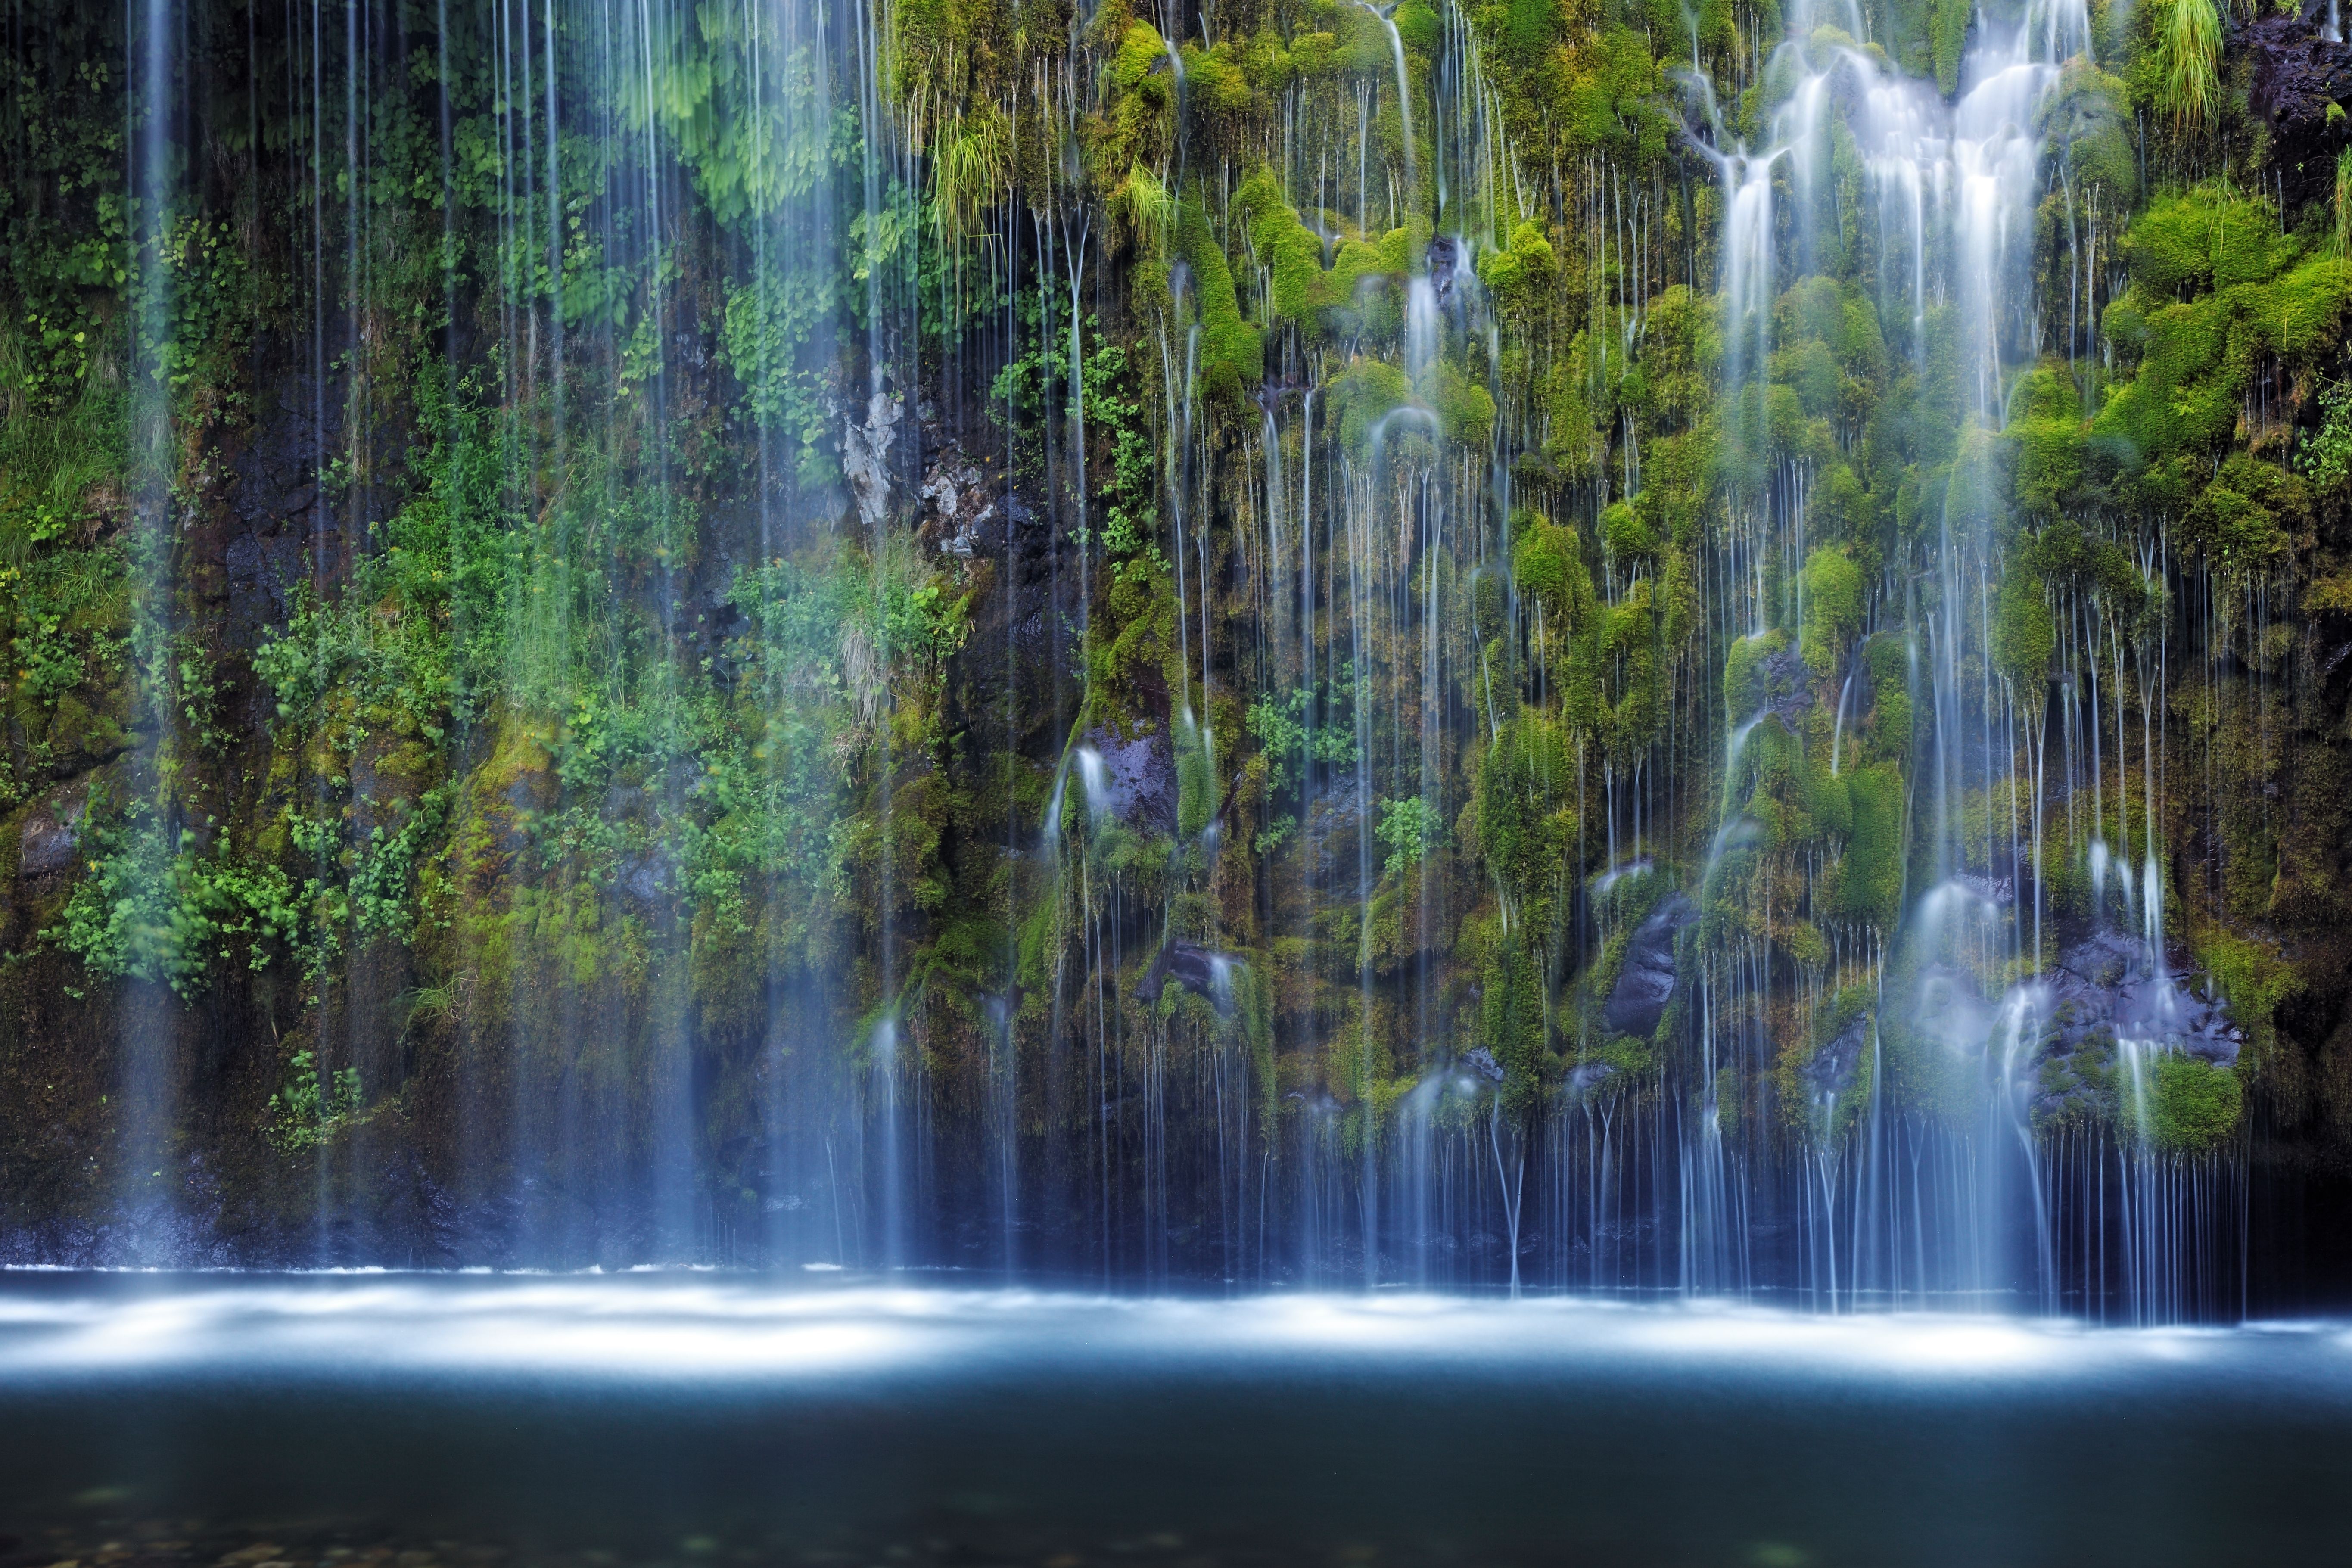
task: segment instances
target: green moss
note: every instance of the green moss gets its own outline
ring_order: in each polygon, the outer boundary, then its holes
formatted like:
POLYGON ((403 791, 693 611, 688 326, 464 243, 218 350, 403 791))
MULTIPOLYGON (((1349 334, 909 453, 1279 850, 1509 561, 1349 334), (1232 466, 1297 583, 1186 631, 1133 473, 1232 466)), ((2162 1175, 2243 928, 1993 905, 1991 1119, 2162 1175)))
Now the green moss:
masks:
POLYGON ((2200 489, 2182 521, 2182 535, 2190 547, 2218 566, 2242 571, 2271 564, 2292 552, 2311 508, 2308 489, 2301 479, 2278 466, 2241 454, 2229 458, 2209 483, 2200 489))
POLYGON ((1995 659, 2001 672, 2019 687, 2020 701, 2031 701, 2030 694, 2047 680, 2056 645, 2056 629, 2043 582, 2021 552, 2011 560, 2000 591, 1995 621, 1995 659))
POLYGON ((2081 480, 2087 434, 2071 370, 2053 363, 2028 374, 2011 395, 2012 419, 2007 432, 2017 500, 2028 514, 2054 517, 2081 480))
POLYGON ((1440 363, 1433 372, 1431 394, 1444 437, 1476 451, 1484 451, 1489 444, 1496 415, 1495 399, 1483 384, 1472 379, 1450 363, 1440 363))
POLYGON ((1559 261, 1543 230, 1534 223, 1523 221, 1514 226, 1507 248, 1484 250, 1477 262, 1480 279, 1497 307, 1507 318, 1524 323, 1548 310, 1559 280, 1559 261))
POLYGON ((1905 784, 1898 765, 1889 763, 1848 771, 1843 777, 1851 799, 1851 831, 1834 881, 1832 905, 1844 914, 1874 921, 1883 929, 1892 930, 1899 912, 1904 856, 1905 784))
POLYGON ((1558 722, 1532 709, 1524 709, 1507 721, 1482 760, 1475 788, 1476 844, 1489 868, 1525 907, 1525 915, 1540 928, 1549 925, 1547 912, 1561 895, 1563 879, 1576 875, 1577 785, 1573 752, 1558 722))
POLYGON ((1399 33, 1400 40, 1410 55, 1433 56, 1443 41, 1443 25, 1435 10, 1422 0, 1402 0, 1390 18, 1399 33))
POLYGON ((1552 523, 1539 513, 1522 513, 1512 554, 1513 578, 1522 597, 1539 603, 1555 624, 1567 627, 1591 602, 1593 590, 1575 531, 1552 523))
POLYGON ((2132 289, 2107 312, 2106 331, 2121 355, 2137 361, 2136 376, 2116 388, 2093 423, 2092 446, 2103 468, 2116 474, 2124 499, 2147 509, 2184 511, 2192 504, 2237 432, 2242 408, 2257 378, 2275 366, 2295 375, 2313 374, 2333 354, 2352 315, 2352 265, 2328 256, 2305 256, 2300 239, 2280 232, 2269 204, 2208 185, 2156 202, 2134 225, 2126 245, 2136 276, 2132 289))
POLYGON ((1603 512, 1601 521, 1601 536, 1612 558, 1626 565, 1655 557, 1659 546, 1640 512, 1630 504, 1621 501, 1612 504, 1603 512))
POLYGON ((1328 399, 1331 418, 1342 444, 1354 453, 1369 452, 1374 429, 1391 413, 1410 402, 1412 390, 1402 367, 1381 361, 1360 359, 1350 363, 1330 384, 1328 399))
POLYGON ((1191 268, 1202 331, 1200 382, 1208 399, 1227 409, 1239 412, 1248 395, 1264 379, 1262 335, 1259 329, 1242 319, 1230 267, 1200 205, 1186 200, 1178 204, 1174 250, 1191 268))
POLYGON ((2162 1149, 2178 1153, 2201 1153, 2217 1148, 2230 1139, 2237 1128, 2242 1106, 2242 1091, 2235 1074, 2188 1055, 2169 1052, 2158 1055, 2148 1069, 2148 1134, 2162 1149))
POLYGON ((1809 556, 1804 572, 1806 624, 1803 649, 1808 666, 1817 677, 1830 674, 1862 624, 1864 583, 1860 569, 1844 551, 1823 545, 1809 556))
POLYGON ((1156 106, 1164 107, 1173 85, 1172 79, 1163 77, 1169 52, 1164 37, 1150 24, 1139 20, 1131 22, 1123 34, 1107 73, 1109 86, 1119 92, 1139 94, 1151 100, 1156 106))
POLYGON ((1958 90, 1959 64, 1976 8, 1967 0, 1932 0, 1930 10, 1930 47, 1935 78, 1939 90, 1948 98, 1958 90))
POLYGON ((1775 628, 1734 641, 1726 662, 1723 690, 1727 712, 1734 716, 1735 722, 1758 711, 1770 694, 1764 661, 1770 656, 1788 647, 1787 633, 1775 628))

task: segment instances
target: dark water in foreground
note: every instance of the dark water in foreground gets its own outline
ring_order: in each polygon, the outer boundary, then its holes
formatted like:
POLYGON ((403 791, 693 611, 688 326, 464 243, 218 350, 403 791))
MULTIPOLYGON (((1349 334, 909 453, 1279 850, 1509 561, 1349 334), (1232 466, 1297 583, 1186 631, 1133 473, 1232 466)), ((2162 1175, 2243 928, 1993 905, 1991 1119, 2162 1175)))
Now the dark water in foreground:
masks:
POLYGON ((1724 1564, 2342 1563, 2352 1556, 2352 1327, 2330 1324, 2216 1331, 2093 1331, 1970 1318, 1822 1320, 1745 1309, 1377 1297, 1154 1302, 849 1285, 793 1289, 727 1277, 164 1277, 0 1275, 0 1563, 219 1562, 445 1563, 509 1555, 593 1562, 1051 1564, 1528 1563, 1724 1564))

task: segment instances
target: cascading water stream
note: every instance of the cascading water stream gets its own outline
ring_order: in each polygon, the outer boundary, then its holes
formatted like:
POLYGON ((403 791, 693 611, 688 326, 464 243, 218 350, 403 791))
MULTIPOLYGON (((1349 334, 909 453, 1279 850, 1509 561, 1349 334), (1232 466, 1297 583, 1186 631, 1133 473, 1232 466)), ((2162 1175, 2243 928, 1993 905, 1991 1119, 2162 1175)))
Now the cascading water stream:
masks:
MULTIPOLYGON (((2291 568, 2217 566, 2192 493, 2134 522, 2130 488, 2221 466, 2109 474, 2161 392, 2138 339, 2225 285, 2154 289, 2145 163, 2104 96, 2139 45, 2060 0, 1916 38, 1901 17, 1821 5, 1776 46, 1693 12, 1658 25, 1359 1, 1270 21, 1103 11, 981 37, 961 12, 772 0, 696 11, 556 0, 518 10, 251 14, 249 144, 214 127, 187 61, 228 47, 209 7, 131 16, 124 151, 131 455, 76 542, 127 566, 128 613, 64 611, 80 688, 25 619, 17 771, 33 962, 121 994, 105 1018, 110 1203, 164 1236, 234 1211, 288 1258, 963 1268, 1119 1287, 1428 1284, 1795 1296, 1824 1310, 1981 1303, 2148 1319, 2224 1311, 2271 1018, 2285 951, 2246 910, 2327 897, 2286 844, 2307 805, 2246 785, 2305 721, 2291 568), (1649 83, 1688 66, 1689 134, 1591 73, 1614 58, 1649 83), (1552 72, 1601 96, 1539 102, 1552 72)), ((2324 368, 2306 356, 2225 398, 2252 459, 2303 468, 2324 368)), ((2284 189, 2207 205, 2276 220, 2278 267, 2324 268, 2284 189)), ((46 533, 26 545, 28 583, 66 559, 46 533)))

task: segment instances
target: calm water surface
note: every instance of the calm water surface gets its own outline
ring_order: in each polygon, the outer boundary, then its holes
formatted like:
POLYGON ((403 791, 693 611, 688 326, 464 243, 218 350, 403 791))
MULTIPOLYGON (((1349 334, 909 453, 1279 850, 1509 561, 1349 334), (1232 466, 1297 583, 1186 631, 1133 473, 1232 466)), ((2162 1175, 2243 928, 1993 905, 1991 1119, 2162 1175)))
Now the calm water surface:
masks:
POLYGON ((1965 1317, 1820 1319, 1745 1308, 1317 1296, 1205 1302, 773 1282, 680 1273, 609 1277, 120 1276, 0 1274, 0 1527, 3 1566, 90 1552, 105 1562, 211 1561, 237 1531, 323 1563, 426 1542, 411 1567, 488 1542, 503 1551, 653 1562, 1165 1563, 1192 1568, 1224 1562, 1871 1564, 2341 1563, 2352 1558, 2352 1327, 2330 1322, 2221 1331, 2100 1331, 1965 1317))

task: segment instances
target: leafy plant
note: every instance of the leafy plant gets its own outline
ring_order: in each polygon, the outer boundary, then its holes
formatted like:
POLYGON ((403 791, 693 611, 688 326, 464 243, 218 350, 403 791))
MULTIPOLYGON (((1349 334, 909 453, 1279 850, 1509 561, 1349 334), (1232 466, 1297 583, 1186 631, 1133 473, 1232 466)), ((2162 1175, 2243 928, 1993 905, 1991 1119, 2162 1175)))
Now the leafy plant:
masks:
POLYGON ((2352 479, 2352 382, 2340 381, 2329 384, 2319 395, 2324 417, 2320 428, 2305 438, 2297 454, 2298 465, 2315 488, 2323 493, 2340 492, 2352 479))
POLYGON ((1393 877, 1420 863, 1443 838, 1443 825, 1437 814, 1424 798, 1415 796, 1382 802, 1375 837, 1389 851, 1384 867, 1385 874, 1393 877))
POLYGON ((1329 765, 1354 766, 1360 756, 1353 724, 1339 719, 1340 710, 1352 692, 1334 682, 1327 688, 1322 721, 1309 731, 1308 719, 1315 697, 1314 688, 1297 688, 1285 695, 1266 694, 1251 705, 1244 717, 1245 729, 1258 740, 1268 764, 1268 789, 1276 794, 1290 786, 1293 763, 1321 763, 1329 765))
POLYGON ((313 1052, 303 1050, 292 1056, 283 1088, 270 1096, 265 1130, 272 1143, 283 1153, 323 1146, 341 1130, 364 1122, 362 1082, 357 1068, 347 1067, 327 1074, 319 1070, 313 1052))

